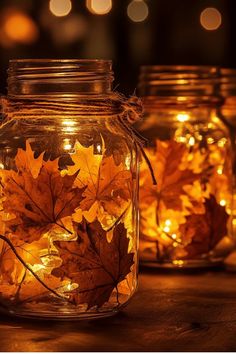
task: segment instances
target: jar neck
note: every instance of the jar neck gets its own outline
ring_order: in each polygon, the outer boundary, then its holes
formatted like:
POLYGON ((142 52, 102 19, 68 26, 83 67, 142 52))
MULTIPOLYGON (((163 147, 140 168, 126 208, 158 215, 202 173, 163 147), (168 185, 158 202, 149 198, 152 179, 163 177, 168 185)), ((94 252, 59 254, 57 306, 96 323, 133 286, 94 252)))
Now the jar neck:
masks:
POLYGON ((215 67, 201 66, 143 66, 140 73, 138 86, 140 95, 146 99, 147 97, 151 97, 153 102, 156 100, 156 104, 181 105, 213 105, 222 103, 222 99, 219 93, 219 68, 215 67))
POLYGON ((220 90, 221 94, 225 99, 236 97, 236 69, 222 68, 220 70, 220 90))
POLYGON ((100 97, 109 95, 111 91, 113 79, 112 62, 105 60, 57 60, 36 59, 32 60, 11 60, 9 65, 8 74, 8 97, 11 99, 41 99, 45 100, 55 99, 72 100, 77 97, 100 97))

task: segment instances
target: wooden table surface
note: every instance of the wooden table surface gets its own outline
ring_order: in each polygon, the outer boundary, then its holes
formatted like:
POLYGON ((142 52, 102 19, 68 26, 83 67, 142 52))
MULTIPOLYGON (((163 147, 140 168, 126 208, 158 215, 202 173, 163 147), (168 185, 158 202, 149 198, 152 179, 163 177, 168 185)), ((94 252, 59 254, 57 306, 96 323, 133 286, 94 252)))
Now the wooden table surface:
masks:
POLYGON ((67 351, 71 352, 76 351, 236 351, 236 274, 219 271, 190 274, 185 274, 150 271, 145 270, 140 276, 139 289, 128 306, 119 314, 110 318, 92 321, 66 322, 39 322, 0 317, 0 351, 67 351))

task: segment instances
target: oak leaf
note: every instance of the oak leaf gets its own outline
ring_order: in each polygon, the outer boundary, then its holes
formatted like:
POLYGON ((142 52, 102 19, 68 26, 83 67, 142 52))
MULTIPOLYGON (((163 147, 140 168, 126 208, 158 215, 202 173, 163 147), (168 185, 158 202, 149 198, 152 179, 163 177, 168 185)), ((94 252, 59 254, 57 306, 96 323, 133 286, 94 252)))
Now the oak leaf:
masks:
POLYGON ((29 144, 27 144, 25 153, 19 148, 16 158, 16 163, 17 171, 11 170, 1 170, 0 173, 3 200, 2 204, 5 213, 9 213, 13 215, 11 219, 5 222, 5 226, 13 233, 26 242, 31 242, 38 239, 53 226, 57 225, 65 230, 62 220, 66 217, 72 215, 75 209, 79 207, 82 200, 83 188, 74 187, 74 182, 77 176, 78 172, 71 176, 66 175, 63 178, 58 168, 58 159, 51 161, 42 161, 41 154, 36 161, 36 166, 33 165, 33 153, 29 144))
POLYGON ((98 221, 91 223, 84 221, 78 225, 78 237, 76 241, 67 242, 59 241, 54 242, 59 251, 59 254, 62 260, 62 265, 52 271, 52 274, 63 279, 68 278, 80 286, 74 291, 73 298, 76 304, 87 304, 89 308, 96 306, 101 306, 108 301, 113 290, 117 288, 118 284, 123 281, 130 272, 133 264, 134 253, 128 253, 129 242, 126 231, 123 224, 119 224, 114 228, 112 240, 108 242, 105 232, 98 221))

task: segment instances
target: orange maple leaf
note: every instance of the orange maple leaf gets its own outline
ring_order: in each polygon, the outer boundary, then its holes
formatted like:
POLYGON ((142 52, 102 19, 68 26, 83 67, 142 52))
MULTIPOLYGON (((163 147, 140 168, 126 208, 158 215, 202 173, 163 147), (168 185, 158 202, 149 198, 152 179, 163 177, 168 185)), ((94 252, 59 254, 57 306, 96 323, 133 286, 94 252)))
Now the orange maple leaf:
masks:
POLYGON ((140 197, 141 203, 148 205, 155 200, 159 200, 159 203, 163 203, 167 209, 181 210, 183 207, 183 202, 180 196, 186 194, 183 187, 187 185, 191 185, 195 180, 199 178, 199 174, 195 174, 192 170, 188 169, 182 170, 179 168, 183 157, 186 151, 186 147, 184 144, 180 144, 174 141, 170 141, 164 142, 157 140, 155 150, 147 149, 146 153, 149 158, 152 165, 157 182, 157 186, 153 186, 148 169, 144 164, 141 168, 140 181, 141 188, 140 193, 140 197))
POLYGON ((76 241, 67 242, 61 241, 55 241, 56 246, 62 259, 62 265, 52 271, 52 274, 63 279, 68 278, 80 285, 71 295, 76 304, 87 304, 89 308, 95 306, 99 307, 108 301, 113 290, 117 288, 118 284, 123 281, 130 272, 133 264, 134 253, 128 253, 129 239, 128 241, 126 230, 121 223, 114 228, 112 240, 108 242, 105 232, 98 221, 89 223, 84 220, 81 224, 78 224, 78 237, 76 241))
POLYGON ((184 249, 186 252, 186 257, 180 257, 183 258, 197 258, 199 255, 206 254, 215 247, 222 238, 227 235, 227 225, 228 215, 225 210, 225 207, 220 206, 212 194, 210 198, 206 200, 205 205, 206 212, 202 215, 198 215, 194 214, 188 216, 186 223, 180 226, 180 231, 183 238, 188 238, 190 241, 188 245, 184 249))
POLYGON ((83 194, 84 199, 81 203, 81 208, 85 217, 89 222, 93 222, 97 218, 101 223, 105 213, 116 218, 121 216, 128 206, 131 198, 131 171, 124 169, 124 164, 116 165, 112 156, 108 157, 94 153, 93 146, 86 148, 77 142, 75 146, 76 153, 71 155, 71 157, 74 163, 74 166, 69 166, 67 172, 70 175, 80 170, 75 182, 76 186, 80 187, 88 185, 83 194))
POLYGON ((63 218, 72 215, 75 209, 79 207, 83 197, 84 188, 73 187, 78 172, 71 176, 66 176, 62 177, 58 167, 58 160, 44 162, 41 154, 35 161, 35 166, 33 162, 34 159, 30 144, 26 143, 26 151, 19 149, 15 160, 16 162, 17 171, 11 170, 1 170, 0 175, 1 181, 4 213, 10 213, 13 217, 5 222, 5 226, 13 233, 26 242, 31 242, 38 239, 54 225, 58 225, 61 229, 65 229, 63 222, 63 218))

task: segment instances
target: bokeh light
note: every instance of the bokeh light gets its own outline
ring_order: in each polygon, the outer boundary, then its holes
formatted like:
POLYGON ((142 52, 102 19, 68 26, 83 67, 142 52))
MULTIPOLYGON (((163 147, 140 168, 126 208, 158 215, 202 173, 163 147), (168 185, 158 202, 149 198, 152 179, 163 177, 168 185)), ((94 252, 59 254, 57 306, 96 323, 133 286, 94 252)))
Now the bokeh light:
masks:
POLYGON ((222 22, 222 20, 221 13, 215 8, 207 8, 203 10, 200 15, 200 22, 203 28, 210 31, 215 30, 219 28, 222 22))
POLYGON ((86 3, 86 5, 89 11, 93 14, 100 15, 104 15, 110 12, 112 8, 112 0, 87 0, 86 3))
POLYGON ((52 14, 58 17, 62 17, 68 15, 70 12, 72 8, 72 5, 71 0, 50 0, 49 4, 49 8, 52 14))
POLYGON ((134 22, 142 22, 148 17, 149 11, 148 7, 144 0, 132 0, 128 6, 127 11, 127 13, 128 17, 134 22))
POLYGON ((14 10, 8 9, 3 16, 1 28, 1 44, 6 47, 11 46, 17 44, 27 44, 25 45, 31 44, 37 40, 39 35, 38 27, 30 16, 23 12, 19 10, 14 10))

